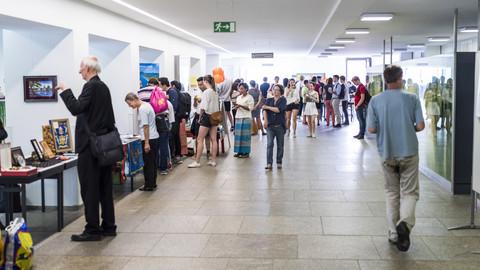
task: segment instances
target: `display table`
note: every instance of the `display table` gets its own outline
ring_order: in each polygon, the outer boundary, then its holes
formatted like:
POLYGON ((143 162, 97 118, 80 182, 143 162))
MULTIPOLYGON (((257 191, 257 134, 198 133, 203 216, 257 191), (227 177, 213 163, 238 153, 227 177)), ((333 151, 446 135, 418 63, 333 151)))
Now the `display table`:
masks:
POLYGON ((42 182, 42 211, 46 210, 45 209, 44 179, 48 178, 57 180, 57 231, 60 232, 64 225, 64 203, 63 174, 64 170, 75 167, 77 166, 78 158, 73 156, 71 159, 45 168, 38 168, 37 173, 29 176, 0 176, 0 185, 4 185, 5 187, 0 189, 0 191, 5 192, 7 196, 6 197, 7 202, 5 214, 6 218, 6 226, 13 220, 13 193, 17 192, 21 192, 21 202, 22 216, 27 223, 26 196, 26 185, 41 180, 42 182))
POLYGON ((121 176, 121 182, 124 183, 128 177, 130 178, 131 186, 131 191, 134 192, 134 177, 143 171, 144 162, 143 161, 143 154, 141 141, 140 137, 136 137, 129 135, 123 135, 121 136, 124 152, 124 159, 120 162, 122 163, 121 176))

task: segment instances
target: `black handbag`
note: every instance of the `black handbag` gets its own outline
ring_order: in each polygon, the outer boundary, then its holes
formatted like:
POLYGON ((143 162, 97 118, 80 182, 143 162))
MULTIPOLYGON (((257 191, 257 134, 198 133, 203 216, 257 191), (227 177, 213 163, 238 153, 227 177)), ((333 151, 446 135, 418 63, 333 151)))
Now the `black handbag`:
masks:
POLYGON ((86 128, 89 135, 90 150, 91 150, 93 156, 97 159, 100 166, 110 166, 114 164, 119 161, 123 160, 124 157, 123 146, 118 130, 115 128, 111 131, 106 131, 106 133, 99 132, 99 134, 90 132, 88 125, 86 122, 86 128))
POLYGON ((161 133, 170 131, 170 124, 168 118, 168 116, 164 114, 157 114, 155 117, 156 127, 158 132, 161 133))

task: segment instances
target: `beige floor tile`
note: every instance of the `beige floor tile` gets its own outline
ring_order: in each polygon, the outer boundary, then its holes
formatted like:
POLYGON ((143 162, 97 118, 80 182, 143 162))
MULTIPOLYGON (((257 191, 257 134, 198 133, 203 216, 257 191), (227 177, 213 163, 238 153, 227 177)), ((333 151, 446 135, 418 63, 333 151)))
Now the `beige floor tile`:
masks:
POLYGON ((297 237, 293 236, 243 235, 212 235, 207 245, 202 253, 202 257, 223 258, 297 258, 297 237))
POLYGON ((478 255, 472 254, 472 251, 480 251, 480 237, 452 237, 454 236, 447 237, 425 236, 422 238, 427 246, 433 253, 436 257, 442 260, 468 260, 472 261, 475 260, 480 262, 480 256, 478 255))
POLYGON ((380 217, 322 217, 323 227, 324 225, 324 231, 326 235, 359 235, 357 236, 366 235, 386 235, 388 230, 385 219, 380 217))
POLYGON ((166 257, 199 257, 201 253, 208 241, 210 235, 206 234, 165 234, 162 238, 150 251, 147 256, 166 257))
POLYGON ((188 258, 169 258, 147 257, 137 257, 131 259, 122 270, 139 270, 143 269, 154 270, 225 270, 227 266, 228 260, 226 259, 218 259, 188 258))
POLYGON ((330 269, 339 270, 360 270, 358 263, 354 260, 274 260, 274 270, 332 270, 330 269))
POLYGON ((305 201, 326 202, 341 202, 345 201, 345 199, 342 192, 340 191, 318 191, 306 190, 303 190, 299 191, 295 191, 295 201, 305 201))
POLYGON ((319 217, 245 217, 240 230, 239 233, 244 234, 268 234, 287 235, 310 234, 322 234, 322 223, 319 217))
POLYGON ((211 216, 204 230, 203 229, 203 233, 228 234, 235 234, 239 232, 243 219, 243 217, 239 216, 211 216))
POLYGON ((292 190, 255 190, 257 191, 253 191, 251 198, 252 201, 263 201, 267 202, 268 201, 272 202, 293 201, 294 199, 294 191, 292 190))
POLYGON ((311 216, 311 212, 309 203, 307 202, 271 202, 269 205, 269 215, 272 216, 289 216, 293 217, 298 216, 311 216))
POLYGON ((270 210, 270 204, 265 202, 232 202, 210 201, 206 201, 202 206, 196 213, 197 215, 201 215, 222 216, 220 215, 228 216, 261 215, 265 216, 269 214, 270 210))
POLYGON ((35 250, 35 255, 48 256, 65 256, 73 249, 79 246, 81 243, 75 242, 70 241, 71 233, 66 232, 64 233, 57 233, 52 236, 44 241, 34 246, 35 250))
POLYGON ((196 199, 196 200, 207 201, 249 201, 251 196, 252 192, 248 190, 229 190, 218 189, 214 190, 204 190, 196 199))
POLYGON ((354 259, 352 260, 361 259, 378 259, 380 258, 371 237, 359 236, 316 236, 307 235, 303 236, 298 236, 298 245, 299 243, 298 257, 304 259, 354 259))
POLYGON ((138 232, 147 232, 164 233, 200 233, 204 228, 209 218, 208 216, 169 216, 151 215, 145 219, 143 223, 139 225, 135 231, 138 232))
POLYGON ((117 270, 121 269, 130 261, 130 257, 90 257, 68 256, 42 256, 35 254, 33 262, 33 269, 38 270, 63 270, 67 269, 72 270, 82 270, 86 269, 93 270, 117 270))
POLYGON ((345 197, 347 201, 352 202, 384 202, 385 200, 385 194, 383 190, 381 191, 373 191, 357 190, 355 191, 343 191, 345 197))
POLYGON ((310 205, 313 216, 320 216, 325 217, 329 216, 340 217, 344 216, 347 217, 352 217, 356 216, 363 217, 369 217, 374 216, 366 203, 356 202, 358 203, 344 202, 311 202, 310 205))
POLYGON ((394 260, 392 261, 359 261, 360 266, 362 270, 474 270, 479 269, 480 264, 477 262, 470 262, 448 261, 410 261, 394 260))
POLYGON ((227 270, 273 270, 273 260, 261 259, 230 259, 227 268, 227 270))

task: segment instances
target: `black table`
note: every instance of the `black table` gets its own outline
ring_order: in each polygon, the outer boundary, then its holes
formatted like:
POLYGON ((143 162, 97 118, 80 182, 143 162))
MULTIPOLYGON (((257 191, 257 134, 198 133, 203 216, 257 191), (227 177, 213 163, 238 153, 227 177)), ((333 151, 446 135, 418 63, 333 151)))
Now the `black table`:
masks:
POLYGON ((69 160, 44 168, 38 168, 38 172, 36 174, 29 176, 0 176, 0 185, 6 186, 0 190, 0 191, 5 192, 7 201, 5 214, 6 218, 6 226, 13 220, 13 198, 12 193, 17 192, 21 192, 21 202, 22 216, 27 223, 26 196, 26 185, 41 180, 42 204, 42 211, 45 212, 45 205, 44 182, 45 179, 57 179, 57 231, 59 232, 63 229, 64 223, 64 200, 63 177, 64 170, 78 166, 77 165, 78 160, 76 157, 69 160))

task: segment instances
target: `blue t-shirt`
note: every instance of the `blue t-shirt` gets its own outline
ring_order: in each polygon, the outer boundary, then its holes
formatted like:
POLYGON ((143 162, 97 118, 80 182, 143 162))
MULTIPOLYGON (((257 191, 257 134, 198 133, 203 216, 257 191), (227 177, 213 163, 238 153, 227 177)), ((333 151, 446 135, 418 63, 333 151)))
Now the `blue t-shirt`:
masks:
POLYGON ((282 96, 278 99, 276 103, 274 98, 268 98, 265 103, 266 106, 274 107, 278 108, 280 112, 278 113, 273 112, 269 110, 264 110, 267 114, 268 126, 277 126, 279 125, 285 128, 286 122, 285 116, 285 112, 287 104, 286 98, 282 96))
POLYGON ((266 82, 265 82, 260 85, 260 90, 262 94, 263 97, 266 98, 267 98, 268 91, 270 87, 270 84, 266 82))
POLYGON ((424 121, 422 110, 419 98, 415 95, 399 90, 385 90, 387 91, 373 97, 368 105, 367 128, 376 128, 377 145, 379 153, 384 160, 394 158, 401 158, 418 155, 418 140, 416 134, 416 124, 424 121))

